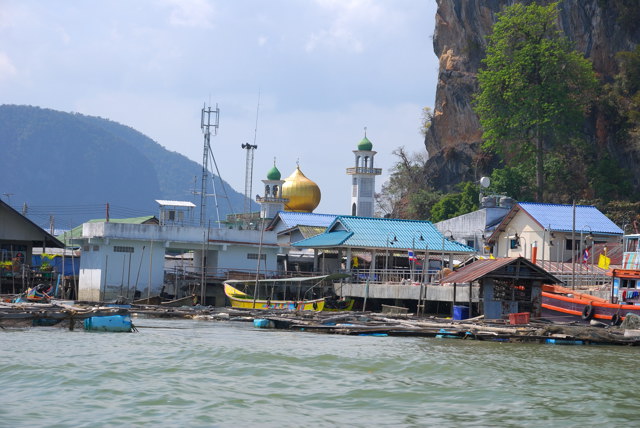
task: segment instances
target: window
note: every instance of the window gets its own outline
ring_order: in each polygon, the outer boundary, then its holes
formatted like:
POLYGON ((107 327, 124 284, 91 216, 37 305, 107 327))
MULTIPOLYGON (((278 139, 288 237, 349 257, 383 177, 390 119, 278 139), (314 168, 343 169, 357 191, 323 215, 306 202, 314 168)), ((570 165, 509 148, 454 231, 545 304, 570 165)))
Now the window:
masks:
POLYGON ((91 251, 91 247, 89 245, 85 245, 81 247, 83 252, 87 252, 91 251))
POLYGON ((356 177, 353 177, 352 182, 352 195, 353 197, 357 197, 358 187, 358 182, 356 177))
POLYGON ((134 247, 128 246, 114 246, 113 249, 114 252, 120 252, 129 253, 133 253, 134 251, 134 247))
POLYGON ((565 248, 567 250, 571 250, 575 248, 579 248, 579 239, 576 240, 566 239, 565 242, 566 243, 565 248))
MULTIPOLYGON (((258 260, 258 254, 256 253, 248 253, 247 255, 247 259, 252 260, 258 260)), ((266 260, 266 254, 260 254, 260 260, 266 260)))
POLYGON ((99 251, 99 247, 100 248, 98 245, 94 245, 93 247, 93 251, 99 251))
POLYGON ((517 239, 510 239, 510 249, 515 249, 519 248, 518 241, 517 239))

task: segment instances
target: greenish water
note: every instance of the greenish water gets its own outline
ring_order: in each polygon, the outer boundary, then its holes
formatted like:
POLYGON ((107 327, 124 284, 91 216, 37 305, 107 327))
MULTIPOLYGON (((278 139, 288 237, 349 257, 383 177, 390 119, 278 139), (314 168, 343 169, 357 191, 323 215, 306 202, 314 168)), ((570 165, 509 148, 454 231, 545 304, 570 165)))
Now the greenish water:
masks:
POLYGON ((640 348, 567 346, 496 343, 428 338, 360 337, 255 329, 249 323, 157 320, 135 320, 141 332, 134 334, 94 333, 47 328, 0 331, 0 395, 0 427, 189 426, 216 427, 385 426, 514 426, 638 426, 640 422, 640 399, 637 393, 637 364, 640 348))

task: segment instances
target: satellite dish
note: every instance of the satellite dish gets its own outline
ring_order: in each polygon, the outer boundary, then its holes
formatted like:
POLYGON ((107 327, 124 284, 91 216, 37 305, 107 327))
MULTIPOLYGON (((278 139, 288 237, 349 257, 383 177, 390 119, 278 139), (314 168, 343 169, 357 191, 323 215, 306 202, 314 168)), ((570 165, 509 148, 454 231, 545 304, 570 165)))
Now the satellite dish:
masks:
POLYGON ((480 179, 480 185, 484 188, 488 188, 490 185, 490 178, 485 176, 480 179))

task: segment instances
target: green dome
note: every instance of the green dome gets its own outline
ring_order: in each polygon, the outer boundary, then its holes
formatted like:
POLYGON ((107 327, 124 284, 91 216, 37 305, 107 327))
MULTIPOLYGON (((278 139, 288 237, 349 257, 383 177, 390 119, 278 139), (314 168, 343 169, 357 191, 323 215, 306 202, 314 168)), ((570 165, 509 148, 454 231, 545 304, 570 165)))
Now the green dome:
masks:
POLYGON ((373 146, 369 139, 365 136, 359 143, 357 147, 358 147, 358 150, 365 151, 371 151, 373 146))
POLYGON ((281 178, 281 174, 280 172, 275 165, 268 171, 267 175, 267 179, 270 180, 280 180, 281 178))

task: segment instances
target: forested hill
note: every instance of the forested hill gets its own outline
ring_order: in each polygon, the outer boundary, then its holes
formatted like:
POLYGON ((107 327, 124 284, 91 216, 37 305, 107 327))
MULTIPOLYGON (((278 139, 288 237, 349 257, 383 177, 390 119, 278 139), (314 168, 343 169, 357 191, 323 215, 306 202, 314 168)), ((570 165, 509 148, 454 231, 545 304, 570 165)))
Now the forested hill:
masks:
MULTIPOLYGON (((201 166, 178 153, 170 151, 134 129, 106 119, 29 106, 1 105, 0 110, 0 193, 3 199, 20 210, 26 202, 29 217, 43 226, 48 223, 50 215, 54 215, 56 228, 71 227, 91 218, 104 218, 104 204, 110 203, 112 217, 129 217, 158 214, 156 199, 199 201, 192 193, 195 176, 200 187, 201 166)), ((244 197, 225 183, 230 204, 223 199, 219 206, 221 217, 230 211, 229 205, 237 212, 242 212, 244 197)), ((209 216, 215 220, 215 213, 210 202, 209 216)), ((216 185, 220 194, 220 182, 216 177, 216 185)))

